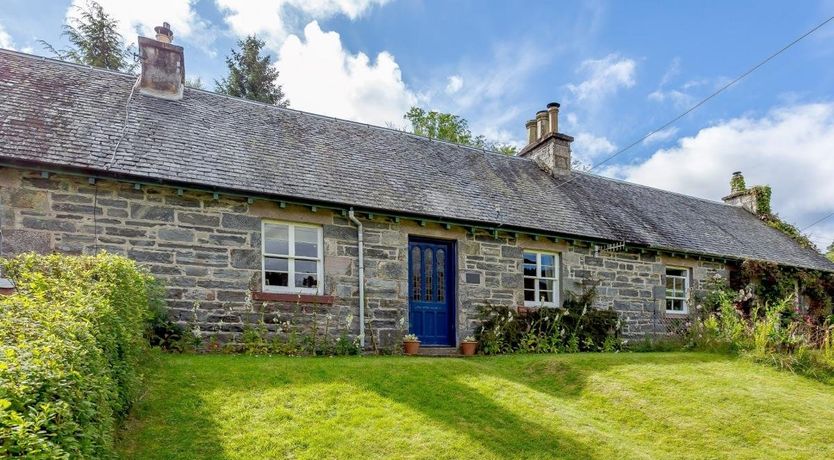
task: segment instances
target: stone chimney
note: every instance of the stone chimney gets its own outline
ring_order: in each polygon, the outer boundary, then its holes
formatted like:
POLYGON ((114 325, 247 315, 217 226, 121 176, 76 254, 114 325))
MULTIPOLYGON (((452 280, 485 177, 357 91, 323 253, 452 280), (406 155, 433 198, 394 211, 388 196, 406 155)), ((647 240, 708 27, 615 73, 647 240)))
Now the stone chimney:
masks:
POLYGON ((771 190, 769 186, 755 186, 747 188, 743 175, 740 171, 735 171, 732 176, 730 182, 731 193, 723 198, 724 202, 729 205, 741 207, 750 212, 758 216, 769 215, 771 212, 770 204, 771 190))
POLYGON ((574 138, 558 132, 558 117, 560 104, 553 102, 546 105, 548 109, 537 112, 535 119, 527 122, 526 126, 528 134, 528 145, 519 152, 518 156, 530 158, 538 164, 542 169, 555 176, 569 174, 571 169, 571 151, 570 146, 574 138))
POLYGON ((155 28, 156 39, 138 37, 139 50, 141 65, 141 73, 139 87, 139 92, 146 95, 169 100, 178 100, 182 98, 185 80, 184 59, 183 48, 172 44, 173 34, 167 22, 155 28))

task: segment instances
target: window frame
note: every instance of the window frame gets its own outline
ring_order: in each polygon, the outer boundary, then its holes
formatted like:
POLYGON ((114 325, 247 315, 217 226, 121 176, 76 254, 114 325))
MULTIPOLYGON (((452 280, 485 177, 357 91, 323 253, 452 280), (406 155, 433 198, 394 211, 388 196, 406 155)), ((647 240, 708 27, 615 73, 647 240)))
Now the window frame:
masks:
POLYGON ((685 315, 689 313, 689 307, 688 303, 690 290, 690 285, 691 271, 689 267, 673 266, 666 266, 664 273, 664 310, 666 314, 681 315, 685 315), (670 276, 675 279, 682 279, 684 282, 684 290, 683 297, 669 297, 666 291, 668 290, 666 283, 670 276), (677 310, 669 309, 667 300, 681 300, 682 308, 681 310, 677 310), (669 270, 678 270, 683 271, 684 275, 669 275, 669 270))
POLYGON ((261 266, 262 292, 275 293, 304 294, 323 295, 324 289, 323 230, 322 226, 318 225, 275 220, 261 219, 261 266), (267 253, 266 248, 266 229, 267 225, 284 225, 288 227, 288 254, 267 253), (297 227, 315 229, 317 234, 317 257, 295 256, 295 231, 297 227), (267 257, 287 259, 288 286, 279 286, 267 285, 266 280, 265 260, 267 257), (317 261, 317 285, 315 288, 295 287, 295 260, 317 261))
POLYGON ((560 282, 561 278, 560 267, 560 254, 556 252, 545 251, 532 249, 524 249, 522 252, 521 272, 522 276, 522 298, 525 291, 523 279, 534 279, 534 291, 537 299, 541 299, 539 284, 539 280, 549 280, 553 281, 553 302, 543 302, 539 300, 532 301, 524 300, 524 307, 539 307, 558 308, 561 304, 561 287, 560 282), (542 255, 554 256, 554 277, 545 277, 541 276, 542 267, 541 260, 542 255), (536 276, 531 277, 524 274, 524 254, 536 254, 536 276))

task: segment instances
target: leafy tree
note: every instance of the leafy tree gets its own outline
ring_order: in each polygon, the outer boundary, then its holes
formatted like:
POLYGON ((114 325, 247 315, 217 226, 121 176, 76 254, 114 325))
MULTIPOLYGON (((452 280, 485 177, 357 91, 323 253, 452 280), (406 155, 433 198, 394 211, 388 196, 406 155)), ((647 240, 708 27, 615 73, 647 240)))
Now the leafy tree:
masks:
POLYGON ((71 45, 68 49, 59 50, 43 40, 39 41, 46 49, 54 54, 58 59, 113 70, 131 72, 137 67, 132 57, 134 52, 133 46, 126 46, 123 38, 118 32, 118 21, 106 13, 100 4, 94 1, 87 1, 86 8, 78 7, 79 17, 70 19, 68 23, 64 25, 61 36, 66 38, 71 45))
POLYGON ((513 156, 517 154, 518 150, 514 145, 498 143, 493 143, 489 149, 496 152, 509 156, 513 156))
POLYGON ((834 262, 834 242, 833 242, 828 246, 827 250, 826 257, 833 262, 834 262))
POLYGON ((229 75, 220 81, 216 81, 216 91, 220 93, 275 105, 282 107, 289 107, 289 102, 286 98, 280 85, 275 83, 280 72, 271 65, 271 57, 267 55, 262 56, 261 51, 265 45, 264 41, 259 39, 255 36, 249 36, 244 40, 238 40, 238 50, 231 50, 231 55, 226 57, 226 61, 229 71, 229 75))
POLYGON ((201 78, 199 76, 195 78, 186 78, 185 85, 187 87, 204 90, 205 88, 201 78))
POLYGON ((490 150, 507 155, 515 155, 517 151, 516 147, 508 144, 503 144, 489 141, 482 135, 475 136, 470 131, 467 120, 457 115, 434 111, 427 111, 418 107, 411 107, 409 111, 402 117, 411 123, 413 133, 419 135, 463 145, 490 150))

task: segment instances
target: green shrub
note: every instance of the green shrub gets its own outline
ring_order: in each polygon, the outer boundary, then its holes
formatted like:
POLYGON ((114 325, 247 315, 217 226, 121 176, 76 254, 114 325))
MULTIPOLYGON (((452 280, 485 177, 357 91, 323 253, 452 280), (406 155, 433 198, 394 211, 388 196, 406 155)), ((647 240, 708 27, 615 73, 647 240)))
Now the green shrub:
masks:
POLYGON ((126 258, 106 254, 83 257, 25 255, 1 262, 5 275, 15 282, 17 293, 0 298, 0 456, 35 458, 112 458, 113 437, 117 422, 126 414, 139 389, 141 378, 139 365, 147 346, 143 336, 150 300, 151 277, 126 258))
POLYGON ((170 319, 164 300, 164 291, 161 285, 153 280, 149 285, 149 314, 146 322, 145 333, 146 339, 151 347, 157 347, 164 351, 181 353, 186 352, 192 352, 198 349, 202 340, 190 329, 186 328, 170 319))
POLYGON ((814 377, 824 381, 834 377, 834 360, 829 359, 832 355, 831 348, 834 344, 830 335, 830 329, 826 329, 818 350, 816 341, 813 336, 814 325, 805 323, 795 310, 793 299, 787 298, 773 304, 755 305, 746 313, 745 303, 725 292, 715 294, 718 302, 717 310, 706 313, 700 320, 695 321, 689 332, 688 348, 703 351, 719 351, 734 352, 758 362, 766 363, 777 368, 814 377))
POLYGON ((480 318, 483 325, 475 332, 483 354, 522 353, 541 353, 595 351, 617 351, 621 349, 619 317, 615 311, 592 308, 596 293, 595 287, 591 286, 578 296, 570 296, 563 302, 563 308, 553 308, 543 307, 532 309, 521 315, 509 307, 486 304, 480 308, 480 318))

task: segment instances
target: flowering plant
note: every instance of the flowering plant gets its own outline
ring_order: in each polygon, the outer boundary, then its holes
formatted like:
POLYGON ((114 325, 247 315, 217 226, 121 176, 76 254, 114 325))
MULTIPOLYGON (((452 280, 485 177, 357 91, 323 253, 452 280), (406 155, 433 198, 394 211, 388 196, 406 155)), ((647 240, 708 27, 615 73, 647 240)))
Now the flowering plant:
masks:
POLYGON ((476 339, 473 337, 475 336, 468 335, 470 336, 466 336, 463 340, 463 342, 476 342, 476 339))
POLYGON ((406 342, 419 342, 419 341, 418 337, 414 334, 407 334, 403 337, 403 341, 406 342))

